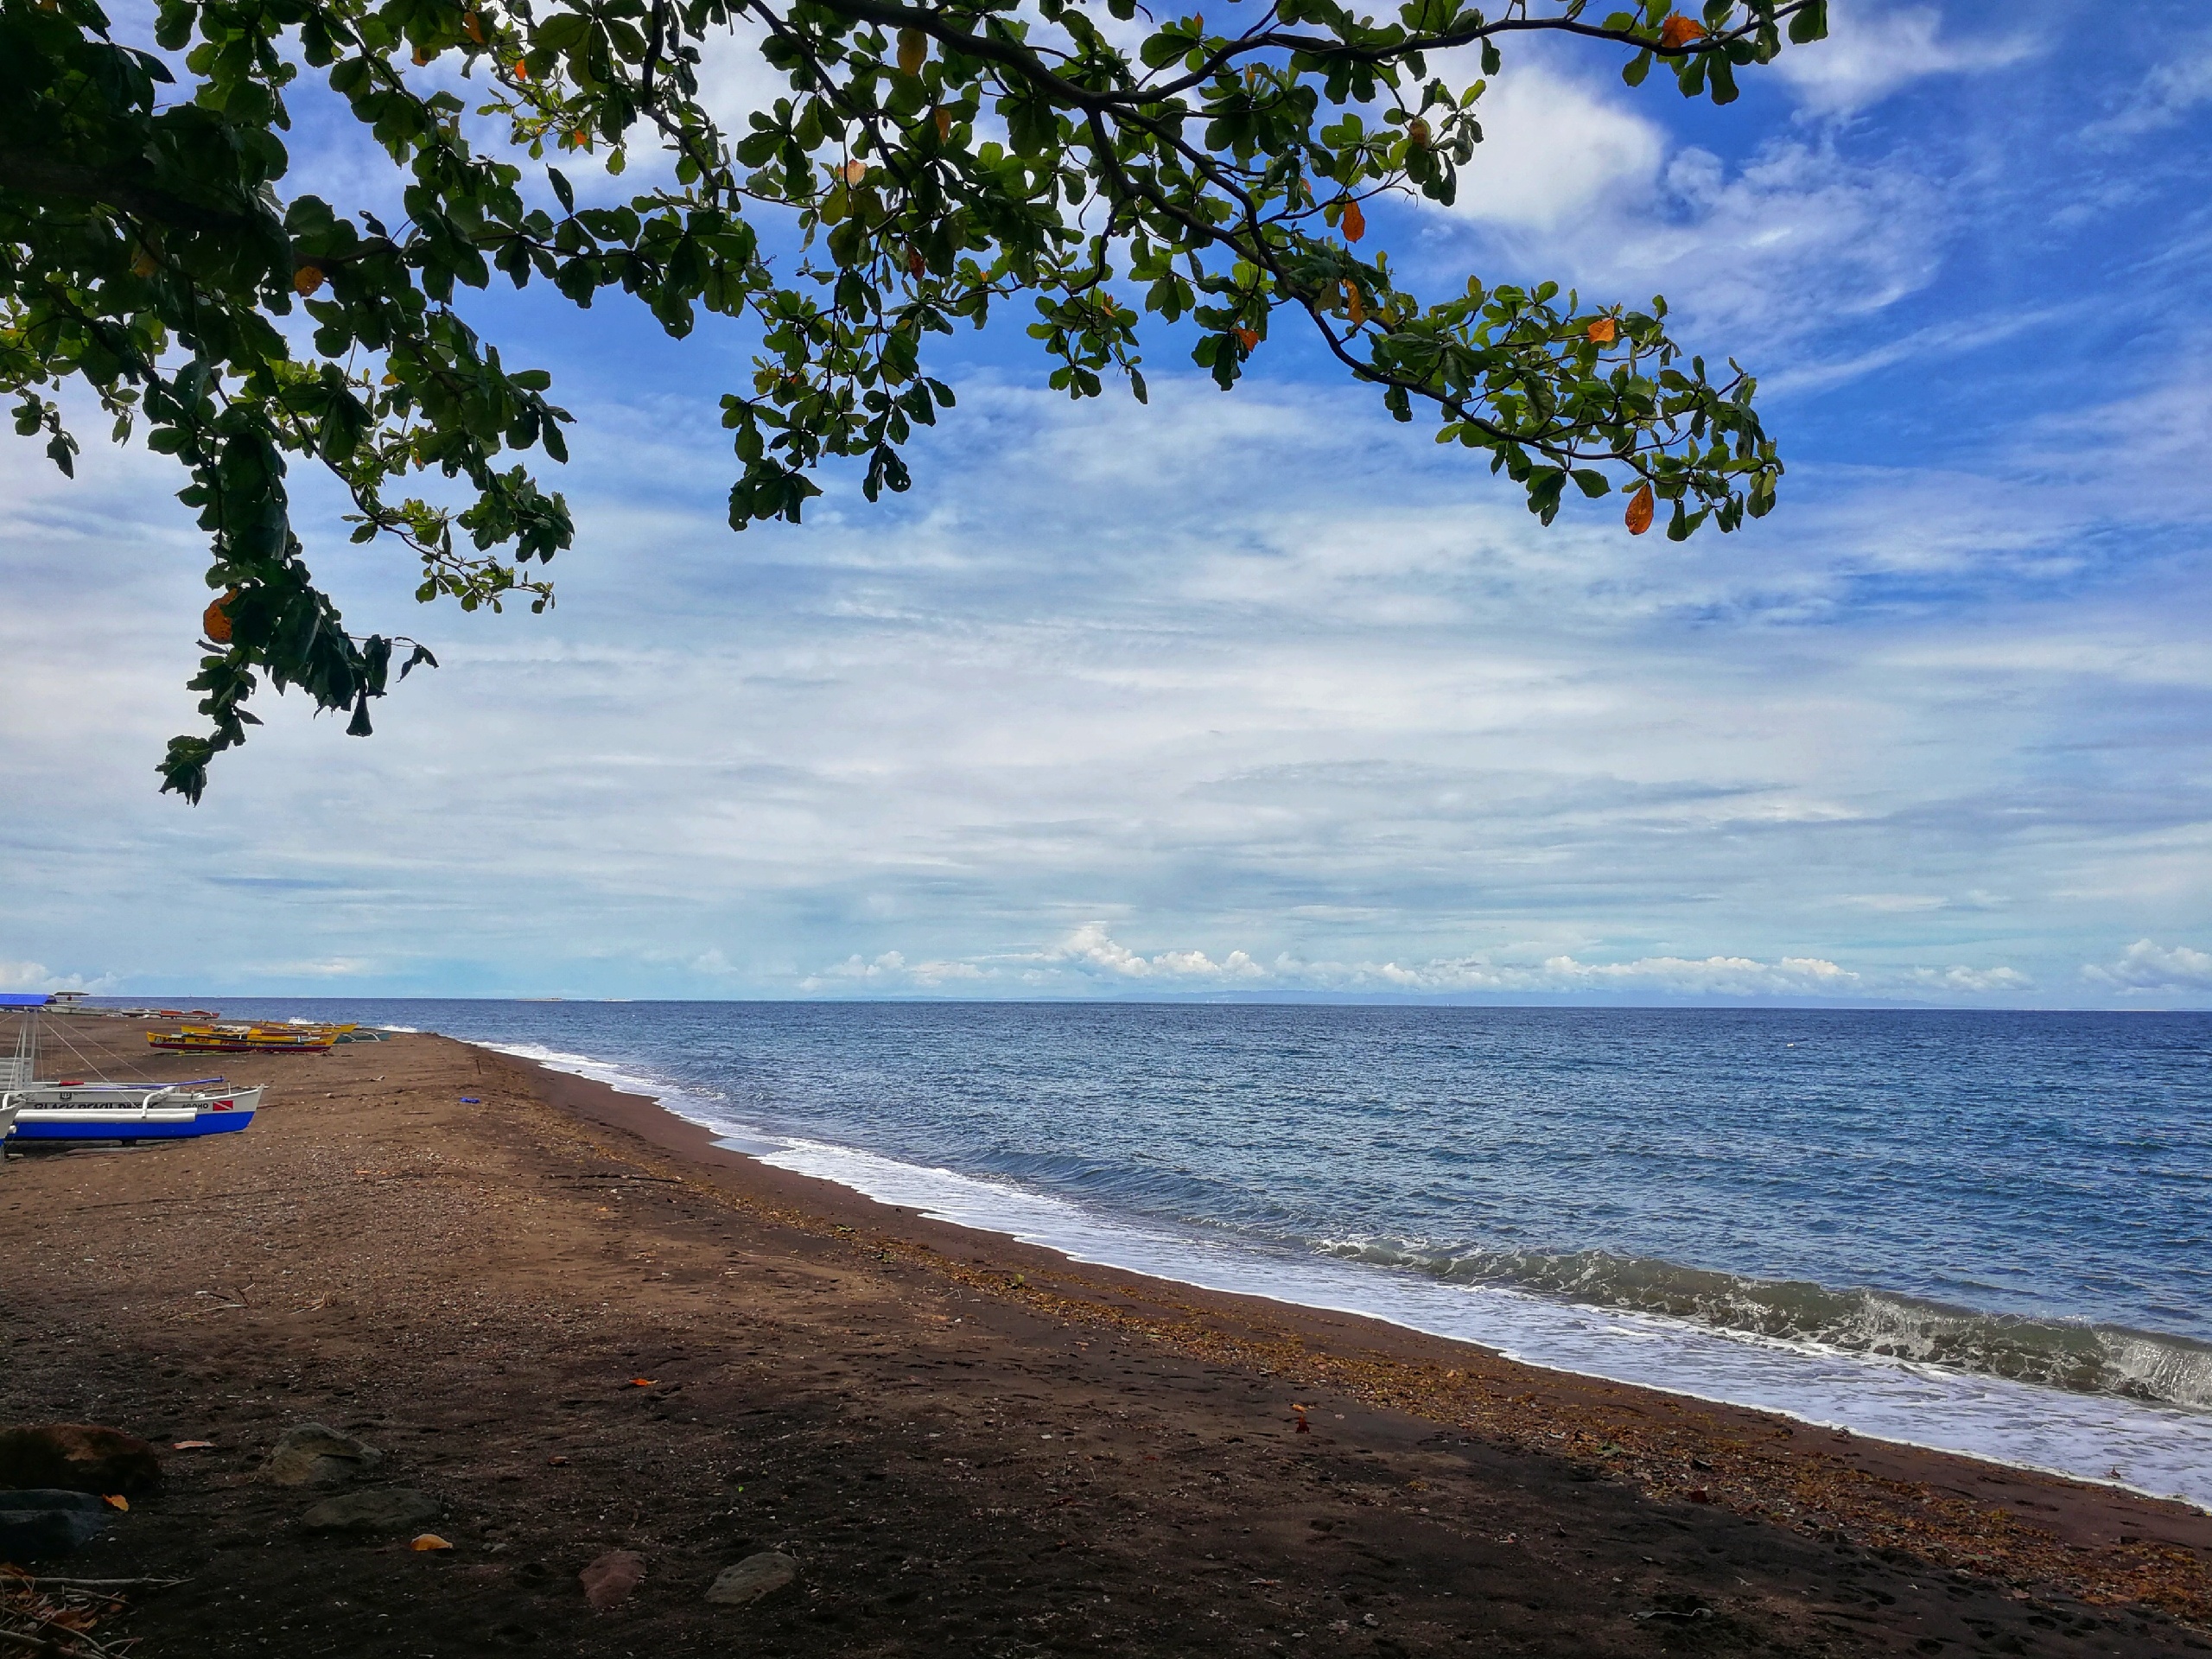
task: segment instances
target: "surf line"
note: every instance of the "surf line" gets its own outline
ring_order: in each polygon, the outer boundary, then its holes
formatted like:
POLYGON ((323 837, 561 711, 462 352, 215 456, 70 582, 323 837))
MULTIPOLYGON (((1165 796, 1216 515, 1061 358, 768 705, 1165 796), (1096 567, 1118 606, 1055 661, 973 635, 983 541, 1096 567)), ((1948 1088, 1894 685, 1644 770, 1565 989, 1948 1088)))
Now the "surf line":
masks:
POLYGON ((1580 1305, 1495 1285, 1454 1282, 1286 1245, 1276 1247, 1115 1217, 1057 1195, 738 1122, 707 1096, 604 1061, 534 1045, 481 1041, 476 1046, 650 1099, 671 1116, 715 1134, 719 1144, 775 1167, 838 1184, 876 1201, 1058 1252, 1073 1260, 1212 1290, 1367 1318, 1491 1350, 1523 1364, 1779 1414, 1810 1425, 2182 1501, 2212 1512, 2212 1415, 1819 1344, 1718 1330, 1664 1315, 1580 1305))

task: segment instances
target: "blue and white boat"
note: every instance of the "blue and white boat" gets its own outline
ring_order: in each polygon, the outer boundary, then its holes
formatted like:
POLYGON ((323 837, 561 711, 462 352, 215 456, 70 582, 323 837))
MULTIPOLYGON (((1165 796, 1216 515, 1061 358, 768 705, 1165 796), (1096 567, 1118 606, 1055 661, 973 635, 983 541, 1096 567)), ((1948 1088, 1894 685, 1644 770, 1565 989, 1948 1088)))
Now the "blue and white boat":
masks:
POLYGON ((33 1142, 90 1141, 124 1142, 188 1138, 242 1130, 251 1123, 264 1091, 262 1086, 232 1088, 219 1077, 170 1084, 35 1079, 38 1061, 37 1017, 35 1009, 27 1012, 12 1059, 0 1059, 0 1139, 17 1147, 33 1142))

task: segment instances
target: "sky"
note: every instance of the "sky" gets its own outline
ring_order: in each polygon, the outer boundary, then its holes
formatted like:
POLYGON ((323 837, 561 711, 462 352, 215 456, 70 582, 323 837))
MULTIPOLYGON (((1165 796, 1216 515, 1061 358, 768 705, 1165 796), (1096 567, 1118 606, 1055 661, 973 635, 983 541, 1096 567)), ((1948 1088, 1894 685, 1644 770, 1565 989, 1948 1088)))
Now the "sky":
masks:
MULTIPOLYGON (((581 417, 557 476, 580 525, 548 616, 416 607, 403 551, 349 547, 327 489, 296 474, 302 534, 351 626, 419 637, 441 659, 379 703, 372 740, 276 696, 196 809, 155 792, 165 739, 188 730, 205 555, 164 459, 88 439, 73 483, 24 439, 0 438, 1 988, 200 996, 256 994, 692 997, 1212 997, 2212 1007, 2212 386, 2199 366, 2212 219, 2200 182, 2212 114, 2212 38, 2193 5, 1851 2, 1834 7, 1834 39, 1754 74, 1726 110, 1621 84, 1611 48, 1516 46, 1482 104, 1489 137, 1452 209, 1408 203, 1370 216, 1414 288, 1552 277, 1596 302, 1667 295, 1684 339, 1751 369, 1789 469, 1777 513, 1736 536, 1630 539, 1613 497, 1540 525, 1484 464, 1432 444, 1279 330, 1236 393, 1216 391, 1168 335, 1148 355, 1151 406, 1052 394, 1015 315, 944 359, 959 406, 912 450, 913 492, 871 507, 842 474, 800 528, 727 529, 731 458, 715 399, 747 378, 744 332, 709 327, 679 346, 618 302, 579 314, 543 292, 468 296, 469 317, 581 417)), ((294 181, 348 200, 383 188, 340 124, 303 105, 294 181)), ((733 112, 766 83, 734 63, 715 81, 733 112)))

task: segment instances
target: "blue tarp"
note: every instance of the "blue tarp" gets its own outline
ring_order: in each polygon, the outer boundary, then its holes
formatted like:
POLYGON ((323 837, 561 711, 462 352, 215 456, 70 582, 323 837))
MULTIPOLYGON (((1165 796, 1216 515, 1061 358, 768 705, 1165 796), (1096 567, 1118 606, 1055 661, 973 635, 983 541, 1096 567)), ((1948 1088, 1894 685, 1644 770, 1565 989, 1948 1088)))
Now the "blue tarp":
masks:
POLYGON ((16 994, 0 993, 0 1007, 42 1007, 48 1004, 48 997, 44 994, 16 994))

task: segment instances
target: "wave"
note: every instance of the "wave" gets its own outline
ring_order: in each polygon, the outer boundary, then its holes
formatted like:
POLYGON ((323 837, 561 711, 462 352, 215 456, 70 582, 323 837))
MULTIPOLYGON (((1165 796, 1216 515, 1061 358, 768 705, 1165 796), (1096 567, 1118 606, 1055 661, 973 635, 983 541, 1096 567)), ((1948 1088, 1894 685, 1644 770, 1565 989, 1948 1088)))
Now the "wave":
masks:
POLYGON ((2171 1334, 1955 1307, 1868 1287, 1839 1290, 1808 1281, 1764 1280, 1599 1250, 1559 1254, 1480 1249, 1446 1250, 1385 1237, 1323 1241, 1319 1248, 1333 1255, 1389 1267, 1408 1268, 1446 1281, 1503 1287, 1598 1307, 1627 1310, 1700 1324, 1720 1332, 2031 1382, 2082 1394, 2105 1395, 2212 1412, 2212 1345, 2171 1334))

